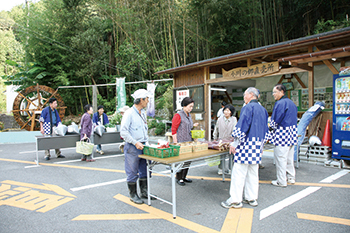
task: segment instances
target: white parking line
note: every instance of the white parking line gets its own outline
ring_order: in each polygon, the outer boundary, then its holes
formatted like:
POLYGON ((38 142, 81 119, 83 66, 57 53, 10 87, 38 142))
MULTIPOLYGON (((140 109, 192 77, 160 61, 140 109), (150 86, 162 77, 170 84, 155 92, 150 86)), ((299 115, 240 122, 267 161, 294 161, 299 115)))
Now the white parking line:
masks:
MULTIPOLYGON (((321 187, 309 187, 305 189, 283 200, 264 209, 260 211, 260 215, 259 220, 261 220, 279 211, 288 206, 305 197, 321 189, 321 187)), ((326 183, 330 183, 339 178, 349 173, 350 171, 344 170, 343 170, 326 178, 319 182, 326 183)))
MULTIPOLYGON (((69 189, 72 191, 79 191, 87 189, 99 187, 114 184, 119 183, 126 182, 126 178, 124 179, 122 179, 111 181, 100 183, 88 185, 80 187, 72 188, 69 189)), ((207 165, 205 162, 205 164, 203 163, 204 164, 199 164, 195 166, 192 167, 192 166, 189 168, 194 168, 201 167, 207 165)), ((170 170, 160 171, 159 173, 170 173, 170 170)))
POLYGON ((125 182, 126 180, 126 178, 125 178, 123 179, 122 179, 106 182, 95 184, 88 185, 80 187, 74 188, 69 189, 72 191, 78 191, 82 190, 87 189, 98 187, 114 184, 119 183, 125 182))
MULTIPOLYGON (((125 155, 123 154, 115 154, 117 155, 113 155, 98 157, 94 157, 95 160, 104 159, 115 157, 120 157, 125 155)), ((80 159, 76 160, 70 160, 58 162, 55 162, 55 164, 61 164, 68 163, 79 162, 82 160, 80 159)))

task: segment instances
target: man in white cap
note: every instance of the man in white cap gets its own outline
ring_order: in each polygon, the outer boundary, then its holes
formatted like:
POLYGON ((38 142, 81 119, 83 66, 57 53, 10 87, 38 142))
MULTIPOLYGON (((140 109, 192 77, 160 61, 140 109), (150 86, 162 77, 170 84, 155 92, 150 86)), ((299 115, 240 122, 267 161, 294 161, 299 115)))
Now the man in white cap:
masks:
POLYGON ((130 199, 133 202, 137 204, 144 204, 143 200, 138 196, 137 189, 137 181, 139 178, 139 184, 141 191, 141 198, 147 198, 147 167, 146 160, 138 157, 138 155, 142 154, 144 146, 148 141, 148 130, 146 113, 144 109, 148 105, 150 94, 146 89, 139 89, 132 94, 134 101, 133 107, 126 111, 122 119, 120 135, 126 142, 124 147, 125 163, 125 171, 127 175, 127 184, 129 189, 130 199))

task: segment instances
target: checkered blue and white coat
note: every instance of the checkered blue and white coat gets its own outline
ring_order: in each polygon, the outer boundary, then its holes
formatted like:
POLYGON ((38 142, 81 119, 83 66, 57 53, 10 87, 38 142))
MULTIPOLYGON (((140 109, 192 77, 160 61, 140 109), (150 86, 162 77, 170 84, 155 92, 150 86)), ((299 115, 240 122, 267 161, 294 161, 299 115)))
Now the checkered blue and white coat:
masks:
POLYGON ((233 131, 232 136, 240 141, 236 148, 236 152, 234 156, 234 162, 244 164, 259 164, 261 161, 261 157, 262 155, 264 142, 267 140, 268 130, 267 119, 268 121, 268 114, 265 108, 260 105, 257 100, 252 100, 242 108, 239 120, 236 126, 233 131))
POLYGON ((271 143, 272 143, 276 146, 288 146, 297 145, 297 108, 295 104, 290 99, 285 96, 284 95, 281 99, 276 102, 274 106, 273 111, 271 118, 270 129, 270 133, 269 138, 271 143))
MULTIPOLYGON (((39 119, 39 122, 43 122, 43 126, 44 134, 51 134, 50 129, 51 122, 50 121, 50 105, 42 110, 41 115, 39 119)), ((54 126, 57 126, 59 122, 61 122, 58 112, 56 108, 54 111, 56 115, 56 125, 54 126)))

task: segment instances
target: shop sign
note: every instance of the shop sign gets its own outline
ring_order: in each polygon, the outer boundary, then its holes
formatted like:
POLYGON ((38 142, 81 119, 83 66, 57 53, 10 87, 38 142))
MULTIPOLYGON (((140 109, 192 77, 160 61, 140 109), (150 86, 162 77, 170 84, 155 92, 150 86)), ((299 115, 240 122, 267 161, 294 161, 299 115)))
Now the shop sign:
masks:
POLYGON ((243 67, 237 68, 227 71, 226 72, 223 68, 222 70, 223 78, 238 79, 251 78, 265 76, 269 74, 275 73, 279 71, 279 64, 277 60, 276 62, 266 63, 262 63, 260 64, 247 67, 243 67))
POLYGON ((176 110, 178 110, 182 109, 181 104, 182 100, 186 97, 189 97, 190 95, 190 91, 188 90, 177 90, 176 93, 176 110))

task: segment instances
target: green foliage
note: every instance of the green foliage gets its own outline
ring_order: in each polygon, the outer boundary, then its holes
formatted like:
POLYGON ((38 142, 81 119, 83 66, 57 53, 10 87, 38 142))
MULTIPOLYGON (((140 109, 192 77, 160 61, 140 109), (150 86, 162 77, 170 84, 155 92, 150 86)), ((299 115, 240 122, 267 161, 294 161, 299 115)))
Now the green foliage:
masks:
POLYGON ((156 128, 158 124, 157 121, 158 120, 153 120, 148 123, 148 127, 149 129, 154 128, 156 128))
POLYGON ((155 135, 164 135, 165 133, 165 124, 161 122, 157 124, 155 132, 155 135))
MULTIPOLYGON (((154 0, 140 1, 118 0, 43 0, 30 3, 29 10, 23 5, 13 8, 10 13, 0 12, 1 25, 0 32, 0 76, 6 75, 6 81, 13 80, 22 85, 21 89, 37 83, 48 86, 55 89, 59 86, 78 85, 107 84, 114 83, 116 77, 126 77, 127 82, 151 80, 170 77, 169 75, 155 76, 155 72, 234 52, 306 36, 312 34, 349 26, 349 22, 345 20, 350 8, 345 0, 330 1, 308 0, 302 1, 292 0, 288 1, 246 0, 198 0, 164 1, 154 0), (5 63, 6 60, 14 62, 5 63)), ((77 88, 75 89, 60 89, 59 93, 63 98, 67 108, 67 114, 80 114, 85 104, 92 102, 92 88, 77 88)), ((156 90, 157 108, 167 109, 172 116, 172 82, 160 82, 156 90)), ((99 92, 98 103, 104 105, 106 112, 114 112, 116 91, 114 86, 98 87, 99 92)), ((145 83, 126 85, 127 103, 130 107, 134 102, 130 95, 139 88, 147 88, 145 83)), ((0 82, 0 110, 4 108, 3 86, 0 82)))
POLYGON ((63 120, 62 123, 63 124, 67 126, 71 125, 72 121, 73 120, 63 120))
POLYGON ((107 128, 114 128, 117 126, 115 124, 109 123, 104 126, 107 128))
POLYGON ((110 123, 114 125, 120 125, 121 123, 122 117, 123 117, 121 113, 117 113, 110 119, 110 123))
POLYGON ((315 24, 315 29, 314 33, 316 34, 329 31, 336 30, 336 29, 350 26, 350 22, 344 19, 345 20, 339 21, 329 20, 325 21, 323 18, 320 20, 318 20, 316 26, 315 24))
POLYGON ((148 122, 148 128, 151 129, 155 128, 155 135, 164 135, 165 131, 165 123, 159 122, 157 121, 159 120, 155 119, 148 122))

